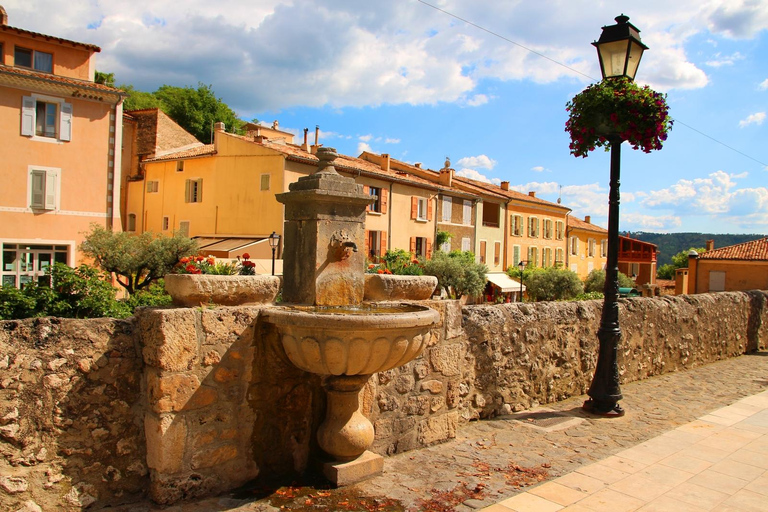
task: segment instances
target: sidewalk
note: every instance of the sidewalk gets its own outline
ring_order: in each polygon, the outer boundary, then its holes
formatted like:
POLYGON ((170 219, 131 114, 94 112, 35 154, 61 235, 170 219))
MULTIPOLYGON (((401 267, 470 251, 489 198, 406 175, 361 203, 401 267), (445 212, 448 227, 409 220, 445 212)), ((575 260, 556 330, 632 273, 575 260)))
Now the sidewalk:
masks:
POLYGON ((115 512, 140 511, 191 512, 226 511, 230 512, 323 511, 368 511, 393 512, 429 510, 447 512, 571 511, 688 510, 768 510, 768 352, 761 352, 623 385, 623 406, 628 413, 622 418, 595 418, 581 411, 584 395, 504 417, 468 423, 459 430, 454 441, 386 457, 383 475, 340 489, 295 486, 276 489, 247 489, 214 498, 184 503, 165 509, 147 502, 114 508, 115 512))
POLYGON ((483 509, 484 512, 564 512, 601 511, 611 512, 630 511, 663 511, 676 512, 716 510, 721 511, 768 511, 768 391, 764 391, 706 415, 696 420, 615 455, 483 509))

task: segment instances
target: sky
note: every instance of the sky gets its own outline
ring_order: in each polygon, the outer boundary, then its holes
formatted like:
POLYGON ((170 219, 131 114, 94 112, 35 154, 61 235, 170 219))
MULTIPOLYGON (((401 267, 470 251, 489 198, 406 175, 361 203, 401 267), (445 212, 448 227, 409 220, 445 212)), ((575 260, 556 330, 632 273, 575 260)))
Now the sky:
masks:
POLYGON ((593 43, 618 14, 627 14, 648 47, 635 80, 667 95, 675 125, 663 149, 649 154, 622 146, 620 230, 625 231, 768 234, 768 0, 647 0, 643 2, 560 0, 391 0, 373 3, 356 0, 185 0, 181 2, 161 0, 0 0, 9 14, 9 25, 100 46, 96 69, 116 74, 116 82, 152 92, 162 85, 191 86, 206 84, 244 120, 278 121, 281 129, 295 133, 299 144, 307 127, 313 143, 315 126, 320 126, 320 143, 353 157, 366 150, 438 170, 448 157, 459 175, 496 183, 509 180, 511 188, 552 201, 559 199, 579 218, 590 215, 593 223, 607 227, 609 154, 599 149, 583 159, 569 155, 565 103, 601 76, 593 43))

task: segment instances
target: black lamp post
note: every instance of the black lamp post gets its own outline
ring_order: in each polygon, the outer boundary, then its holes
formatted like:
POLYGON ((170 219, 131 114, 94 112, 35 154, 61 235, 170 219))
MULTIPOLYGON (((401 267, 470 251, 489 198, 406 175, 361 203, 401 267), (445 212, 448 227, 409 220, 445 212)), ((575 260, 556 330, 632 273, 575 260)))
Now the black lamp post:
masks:
POLYGON ((272 275, 275 276, 275 259, 276 249, 279 244, 280 236, 274 230, 270 236, 269 234, 269 244, 272 250, 272 275))
MULTIPOLYGON (((592 413, 605 416, 623 416, 624 410, 617 402, 623 398, 620 387, 617 355, 622 332, 619 325, 618 302, 619 288, 618 283, 620 152, 623 139, 616 133, 606 135, 610 142, 611 156, 606 275, 604 287, 604 300, 600 326, 598 330, 599 350, 597 364, 591 385, 588 392, 590 399, 584 403, 583 409, 592 413)), ((603 27, 600 39, 592 44, 597 48, 603 80, 625 77, 633 81, 643 52, 647 48, 640 40, 638 29, 628 22, 629 18, 623 14, 615 18, 617 24, 603 27)))
POLYGON ((520 273, 520 302, 523 302, 523 273, 525 266, 526 261, 525 263, 522 259, 518 264, 518 268, 520 273))

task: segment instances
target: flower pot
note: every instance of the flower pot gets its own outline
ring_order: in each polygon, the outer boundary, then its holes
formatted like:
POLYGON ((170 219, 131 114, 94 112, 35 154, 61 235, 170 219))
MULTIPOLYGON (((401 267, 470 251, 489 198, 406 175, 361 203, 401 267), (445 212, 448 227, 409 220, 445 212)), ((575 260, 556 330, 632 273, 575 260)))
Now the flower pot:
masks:
POLYGON ((365 279, 365 283, 364 300, 369 301, 417 300, 425 300, 431 298, 438 282, 436 276, 421 276, 378 274, 366 274, 365 279))
POLYGON ((166 291, 171 295, 174 305, 186 307, 196 306, 209 303, 228 306, 272 303, 278 293, 280 284, 279 277, 264 275, 245 276, 239 275, 181 274, 169 274, 164 277, 166 291))

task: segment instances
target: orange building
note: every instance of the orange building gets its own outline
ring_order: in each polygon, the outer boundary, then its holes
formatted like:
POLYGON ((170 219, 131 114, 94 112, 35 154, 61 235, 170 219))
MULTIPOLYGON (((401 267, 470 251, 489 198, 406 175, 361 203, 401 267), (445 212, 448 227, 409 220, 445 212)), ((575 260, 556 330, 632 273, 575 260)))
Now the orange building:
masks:
POLYGON ((7 13, 0 6, 0 146, 4 161, 0 171, 3 185, 0 189, 0 244, 2 251, 1 284, 19 286, 44 276, 46 268, 54 261, 74 265, 81 263, 78 247, 92 223, 120 230, 119 200, 121 157, 119 149, 122 127, 122 94, 119 90, 95 83, 95 54, 100 51, 99 47, 9 26, 7 13))
POLYGON ((700 255, 693 251, 689 253, 688 269, 677 269, 676 294, 688 294, 725 291, 768 290, 768 237, 760 239, 717 249, 714 248, 714 240, 707 241, 707 251, 700 255))

